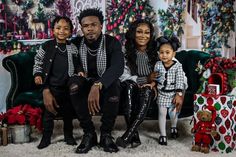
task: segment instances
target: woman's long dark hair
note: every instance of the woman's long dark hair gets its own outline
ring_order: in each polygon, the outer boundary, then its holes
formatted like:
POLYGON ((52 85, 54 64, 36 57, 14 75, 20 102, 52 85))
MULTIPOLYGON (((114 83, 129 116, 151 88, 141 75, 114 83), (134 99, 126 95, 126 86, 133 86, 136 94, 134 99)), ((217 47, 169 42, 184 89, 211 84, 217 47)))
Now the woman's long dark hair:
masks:
POLYGON ((154 29, 153 24, 148 21, 140 19, 135 21, 130 25, 128 30, 126 34, 125 35, 126 40, 125 45, 126 53, 125 51, 125 56, 127 60, 127 64, 131 70, 131 72, 136 72, 137 70, 136 60, 137 56, 136 54, 137 48, 135 40, 136 34, 136 30, 139 25, 140 27, 140 24, 146 24, 149 26, 150 30, 150 40, 147 44, 147 48, 146 51, 149 59, 149 63, 152 67, 152 69, 153 69, 156 62, 158 60, 157 47, 155 42, 154 29))

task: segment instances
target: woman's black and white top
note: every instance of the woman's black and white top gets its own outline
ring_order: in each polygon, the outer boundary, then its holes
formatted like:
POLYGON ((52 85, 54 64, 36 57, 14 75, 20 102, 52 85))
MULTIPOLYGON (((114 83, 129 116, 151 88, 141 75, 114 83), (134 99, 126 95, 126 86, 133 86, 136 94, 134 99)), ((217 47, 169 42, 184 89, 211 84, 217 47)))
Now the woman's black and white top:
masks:
POLYGON ((132 76, 130 68, 129 68, 126 63, 125 67, 124 72, 120 78, 121 82, 128 80, 131 80, 135 82, 140 85, 147 83, 147 76, 152 72, 151 65, 150 65, 148 56, 146 52, 141 52, 137 51, 136 53, 137 57, 136 60, 137 70, 137 74, 132 76))

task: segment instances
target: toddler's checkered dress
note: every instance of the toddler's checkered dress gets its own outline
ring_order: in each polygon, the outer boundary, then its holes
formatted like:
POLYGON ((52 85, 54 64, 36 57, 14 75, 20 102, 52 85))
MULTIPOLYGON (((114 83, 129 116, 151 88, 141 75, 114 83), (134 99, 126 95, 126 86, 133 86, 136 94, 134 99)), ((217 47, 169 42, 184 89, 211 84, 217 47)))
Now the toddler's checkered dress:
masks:
POLYGON ((182 66, 182 64, 177 61, 173 61, 175 62, 171 67, 167 68, 164 67, 164 65, 162 61, 158 61, 155 66, 154 71, 158 72, 159 76, 157 80, 158 84, 157 85, 158 91, 157 104, 163 107, 174 107, 171 105, 175 105, 172 102, 173 99, 175 95, 177 89, 185 90, 184 89, 184 77, 185 75, 182 66))

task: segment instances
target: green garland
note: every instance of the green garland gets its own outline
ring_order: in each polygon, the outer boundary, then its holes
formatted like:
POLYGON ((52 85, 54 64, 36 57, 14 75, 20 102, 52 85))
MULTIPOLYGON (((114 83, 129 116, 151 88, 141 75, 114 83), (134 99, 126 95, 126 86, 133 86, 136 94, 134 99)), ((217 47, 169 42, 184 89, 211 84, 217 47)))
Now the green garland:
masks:
POLYGON ((201 6, 199 10, 200 17, 203 25, 203 50, 213 55, 214 56, 221 56, 221 53, 222 47, 230 48, 230 45, 228 44, 228 40, 232 31, 236 31, 234 30, 235 24, 235 12, 233 7, 235 0, 198 0, 198 2, 201 6))
POLYGON ((183 15, 185 7, 186 7, 185 0, 174 0, 174 4, 170 5, 167 9, 167 10, 160 9, 158 10, 159 20, 159 25, 160 29, 163 34, 163 35, 167 36, 171 36, 175 35, 176 36, 180 36, 184 33, 182 25, 185 23, 183 15))

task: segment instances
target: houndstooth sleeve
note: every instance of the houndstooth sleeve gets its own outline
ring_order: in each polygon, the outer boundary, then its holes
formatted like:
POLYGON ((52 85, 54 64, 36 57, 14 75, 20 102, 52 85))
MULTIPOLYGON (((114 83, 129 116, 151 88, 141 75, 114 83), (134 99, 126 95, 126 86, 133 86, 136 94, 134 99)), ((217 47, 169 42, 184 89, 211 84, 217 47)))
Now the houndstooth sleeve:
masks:
POLYGON ((42 71, 43 67, 42 68, 43 64, 43 60, 45 55, 45 51, 43 49, 41 45, 40 47, 37 51, 37 53, 34 59, 35 62, 33 68, 33 73, 34 77, 36 75, 42 75, 42 71))
POLYGON ((176 85, 175 89, 179 89, 184 90, 185 86, 184 88, 185 81, 184 80, 185 74, 183 70, 182 65, 181 63, 178 63, 178 65, 176 69, 176 85))

